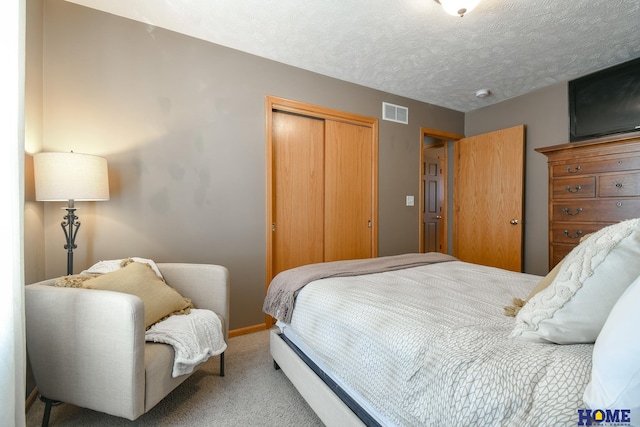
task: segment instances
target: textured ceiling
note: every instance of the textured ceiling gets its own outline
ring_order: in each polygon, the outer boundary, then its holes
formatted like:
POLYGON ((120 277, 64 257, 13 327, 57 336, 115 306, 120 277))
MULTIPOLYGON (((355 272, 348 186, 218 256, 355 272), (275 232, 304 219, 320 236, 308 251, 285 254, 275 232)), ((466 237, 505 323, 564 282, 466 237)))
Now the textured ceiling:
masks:
POLYGON ((640 56, 640 0, 482 0, 476 8, 463 18, 447 15, 434 0, 326 0, 322 1, 278 0, 67 0, 75 3, 178 32, 321 74, 425 102, 465 112, 508 99, 558 82, 572 79, 640 56), (493 95, 482 100, 474 96, 476 90, 487 88, 493 95))

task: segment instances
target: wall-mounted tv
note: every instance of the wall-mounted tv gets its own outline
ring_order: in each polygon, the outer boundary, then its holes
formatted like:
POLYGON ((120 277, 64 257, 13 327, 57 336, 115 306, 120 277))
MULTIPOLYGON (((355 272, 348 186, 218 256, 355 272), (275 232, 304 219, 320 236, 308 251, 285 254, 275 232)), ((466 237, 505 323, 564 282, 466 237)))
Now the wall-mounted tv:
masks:
POLYGON ((640 57, 619 65, 570 81, 568 86, 569 90, 570 142, 578 141, 620 133, 640 131, 640 57))

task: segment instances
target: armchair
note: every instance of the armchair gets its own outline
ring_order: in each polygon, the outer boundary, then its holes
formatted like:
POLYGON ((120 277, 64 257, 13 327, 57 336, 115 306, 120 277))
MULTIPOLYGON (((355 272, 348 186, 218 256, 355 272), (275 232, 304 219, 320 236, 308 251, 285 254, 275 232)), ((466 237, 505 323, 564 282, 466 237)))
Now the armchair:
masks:
MULTIPOLYGON (((171 377, 174 355, 173 347, 166 344, 145 342, 145 326, 144 305, 137 296, 117 292, 59 287, 54 286, 55 278, 26 286, 26 322, 27 350, 38 390, 46 404, 43 426, 47 426, 53 401, 59 401, 134 420, 151 409, 190 375, 171 377)), ((197 308, 212 310, 221 318, 224 338, 228 343, 230 275, 225 267, 205 264, 157 263, 167 284, 192 301, 197 308)), ((224 377, 224 352, 220 356, 220 375, 224 377)))

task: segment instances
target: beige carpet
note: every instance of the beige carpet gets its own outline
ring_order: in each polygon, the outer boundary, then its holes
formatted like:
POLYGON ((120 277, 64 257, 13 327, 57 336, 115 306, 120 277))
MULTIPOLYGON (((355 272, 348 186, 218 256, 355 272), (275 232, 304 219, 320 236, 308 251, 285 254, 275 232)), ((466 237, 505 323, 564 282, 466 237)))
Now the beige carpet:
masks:
MULTIPOLYGON (((138 426, 234 426, 322 426, 322 423, 300 396, 281 370, 275 371, 269 354, 268 331, 231 338, 225 356, 225 377, 219 377, 219 357, 214 357, 150 411, 138 419, 138 426)), ((67 426, 131 426, 131 421, 67 404, 62 404, 51 408, 50 427, 67 426)), ((44 404, 38 399, 27 413, 27 427, 41 426, 44 404)))

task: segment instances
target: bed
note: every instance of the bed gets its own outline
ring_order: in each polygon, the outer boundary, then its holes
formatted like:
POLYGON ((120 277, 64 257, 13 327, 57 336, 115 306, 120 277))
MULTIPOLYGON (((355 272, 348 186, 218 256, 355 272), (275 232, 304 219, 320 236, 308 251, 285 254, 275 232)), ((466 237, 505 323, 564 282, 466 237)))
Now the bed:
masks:
MULTIPOLYGON (((596 403, 604 385, 594 383, 594 342, 627 289, 640 289, 640 220, 632 220, 597 231, 578 246, 566 260, 545 277, 514 272, 468 263, 444 254, 409 254, 365 260, 341 261, 299 267, 279 274, 269 287, 263 310, 277 319, 277 327, 271 331, 271 356, 326 425, 411 426, 488 426, 581 425, 588 420, 622 420, 636 409, 627 409, 630 390, 622 390, 626 397, 608 406, 587 407, 584 396, 589 387, 596 403), (612 270, 634 259, 631 266, 625 265, 620 280, 601 287, 602 280, 611 281, 612 270)), ((640 363, 626 363, 632 369, 640 368, 640 363)), ((602 357, 605 366, 616 362, 602 357)))

